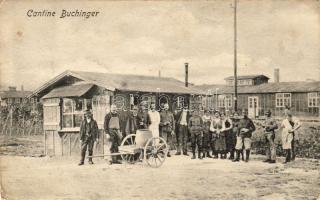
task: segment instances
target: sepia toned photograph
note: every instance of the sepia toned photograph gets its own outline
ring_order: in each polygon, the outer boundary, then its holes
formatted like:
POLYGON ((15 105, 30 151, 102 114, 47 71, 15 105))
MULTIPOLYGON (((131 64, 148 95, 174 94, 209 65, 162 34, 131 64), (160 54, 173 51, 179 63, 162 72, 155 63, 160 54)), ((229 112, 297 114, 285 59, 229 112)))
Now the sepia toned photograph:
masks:
POLYGON ((0 200, 201 200, 320 200, 320 0, 314 0, 78 0, 0 0, 0 200))

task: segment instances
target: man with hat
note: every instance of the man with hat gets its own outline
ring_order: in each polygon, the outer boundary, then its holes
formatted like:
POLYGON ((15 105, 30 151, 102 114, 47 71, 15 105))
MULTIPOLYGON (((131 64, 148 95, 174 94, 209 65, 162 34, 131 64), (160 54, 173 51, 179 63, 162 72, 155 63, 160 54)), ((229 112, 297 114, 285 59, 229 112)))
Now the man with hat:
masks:
MULTIPOLYGON (((111 143, 110 152, 112 153, 116 153, 118 152, 118 148, 120 144, 122 136, 121 132, 120 131, 120 125, 121 123, 119 115, 117 112, 117 106, 114 104, 112 104, 111 107, 111 111, 107 114, 106 115, 104 121, 104 128, 105 132, 109 137, 109 139, 111 143)), ((118 164, 120 163, 117 159, 118 156, 111 156, 111 160, 109 160, 109 165, 114 164, 112 163, 118 164)))
POLYGON ((148 112, 148 106, 147 102, 143 101, 142 101, 140 105, 141 110, 138 114, 138 129, 148 129, 151 124, 151 121, 150 116, 148 112))
POLYGON ((198 159, 202 159, 203 158, 201 152, 202 154, 202 146, 203 128, 203 122, 201 117, 200 116, 198 111, 196 110, 195 109, 192 113, 192 115, 189 120, 188 125, 189 130, 191 134, 191 139, 192 153, 193 155, 191 159, 195 159, 196 157, 195 151, 196 149, 196 145, 198 148, 198 159))
POLYGON ((181 155, 181 151, 183 151, 183 155, 188 155, 187 150, 188 131, 188 122, 190 117, 187 104, 184 104, 184 106, 182 110, 177 113, 176 118, 177 119, 177 123, 176 123, 178 127, 177 130, 177 144, 178 148, 176 154, 177 155, 181 155))
POLYGON ((251 147, 251 140, 252 134, 255 130, 256 129, 254 124, 252 120, 248 117, 248 112, 246 111, 244 111, 242 120, 241 118, 238 125, 239 129, 239 132, 237 136, 236 153, 236 159, 233 161, 239 161, 240 157, 240 150, 241 152, 243 147, 244 147, 246 156, 245 161, 246 162, 250 161, 249 160, 251 147))
POLYGON ((129 116, 126 123, 126 135, 133 134, 135 134, 137 129, 138 129, 138 108, 137 106, 133 106, 132 112, 130 112, 129 116))
POLYGON ((170 152, 170 147, 171 149, 173 144, 172 137, 174 134, 175 126, 175 122, 173 114, 169 110, 169 106, 166 102, 166 104, 164 104, 164 108, 160 113, 160 137, 164 138, 166 141, 168 145, 169 150, 167 156, 170 157, 171 157, 170 152))
POLYGON ((276 161, 276 149, 274 141, 275 139, 275 131, 278 127, 276 120, 271 116, 271 111, 269 110, 265 113, 266 117, 265 121, 263 125, 263 126, 267 143, 266 150, 266 155, 267 159, 262 162, 275 163, 276 161))
MULTIPOLYGON (((98 136, 99 132, 97 123, 92 117, 92 113, 88 110, 86 110, 84 115, 84 119, 81 123, 80 130, 81 153, 81 159, 79 165, 83 165, 84 163, 85 155, 88 148, 89 157, 90 156, 94 155, 93 154, 93 150, 94 142, 97 141, 98 143, 98 136)), ((93 164, 92 158, 90 157, 89 160, 89 164, 93 164)))

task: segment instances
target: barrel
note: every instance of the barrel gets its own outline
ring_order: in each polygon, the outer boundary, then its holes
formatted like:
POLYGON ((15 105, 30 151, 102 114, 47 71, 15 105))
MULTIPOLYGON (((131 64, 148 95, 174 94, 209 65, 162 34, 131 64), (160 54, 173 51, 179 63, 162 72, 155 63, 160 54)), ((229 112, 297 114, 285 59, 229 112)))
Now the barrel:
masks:
POLYGON ((135 140, 136 144, 136 147, 141 147, 141 148, 145 147, 146 143, 150 137, 151 139, 152 137, 152 132, 150 130, 146 129, 140 129, 136 131, 136 136, 135 140))

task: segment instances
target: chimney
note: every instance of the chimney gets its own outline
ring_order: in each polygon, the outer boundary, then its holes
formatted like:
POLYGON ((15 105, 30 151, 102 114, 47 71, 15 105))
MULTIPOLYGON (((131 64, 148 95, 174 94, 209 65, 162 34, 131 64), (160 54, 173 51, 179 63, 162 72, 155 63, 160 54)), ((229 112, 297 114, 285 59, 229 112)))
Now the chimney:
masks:
POLYGON ((160 79, 161 75, 161 70, 159 70, 158 72, 158 76, 160 79))
POLYGON ((274 81, 275 83, 279 83, 280 81, 280 75, 279 68, 275 68, 277 69, 274 69, 274 81))
POLYGON ((7 87, 9 88, 9 91, 16 91, 16 87, 12 86, 7 87))
POLYGON ((188 63, 185 63, 185 87, 188 87, 188 63))
POLYGON ((21 85, 21 91, 24 91, 24 87, 25 86, 21 85))

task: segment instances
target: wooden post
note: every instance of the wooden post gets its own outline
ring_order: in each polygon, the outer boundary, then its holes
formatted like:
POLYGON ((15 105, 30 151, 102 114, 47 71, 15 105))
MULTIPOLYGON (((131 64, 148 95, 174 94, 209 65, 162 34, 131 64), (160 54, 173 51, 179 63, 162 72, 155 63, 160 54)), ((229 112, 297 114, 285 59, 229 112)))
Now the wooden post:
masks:
POLYGON ((71 134, 67 134, 69 135, 69 156, 71 156, 71 134))
POLYGON ((23 114, 23 118, 22 121, 23 119, 22 124, 22 133, 24 137, 25 133, 25 117, 23 114))
POLYGON ((47 141, 46 134, 46 130, 44 130, 44 154, 46 157, 47 153, 47 141))
POLYGON ((61 137, 61 156, 63 156, 63 146, 64 140, 64 136, 65 132, 61 137))
POLYGON ((13 121, 13 111, 11 106, 10 113, 10 127, 9 131, 10 137, 12 135, 13 121))
POLYGON ((55 145, 54 132, 56 131, 52 131, 52 137, 53 151, 53 155, 55 155, 55 145))
POLYGON ((104 136, 105 138, 105 134, 103 129, 102 134, 102 152, 104 155, 104 145, 105 141, 103 140, 105 140, 104 136))

